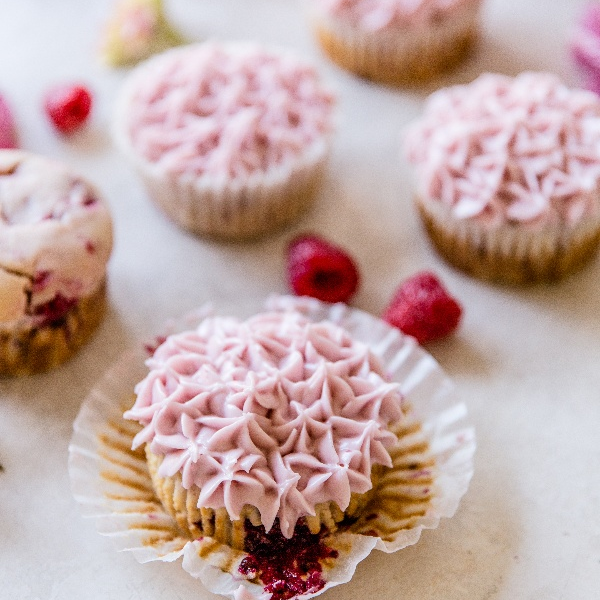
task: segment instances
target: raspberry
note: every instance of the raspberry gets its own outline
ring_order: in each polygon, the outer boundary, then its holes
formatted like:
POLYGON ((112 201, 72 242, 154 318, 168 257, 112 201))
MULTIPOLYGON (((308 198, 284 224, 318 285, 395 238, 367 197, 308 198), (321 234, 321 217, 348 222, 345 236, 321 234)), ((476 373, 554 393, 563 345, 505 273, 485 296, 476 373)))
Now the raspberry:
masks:
POLYGON ((10 109, 3 97, 0 95, 0 149, 8 149, 17 148, 18 144, 17 139, 13 117, 10 109))
POLYGON ((289 245, 287 251, 287 272, 289 284, 295 294, 300 295, 310 296, 326 302, 347 302, 357 290, 359 282, 359 275, 353 259, 342 249, 315 235, 303 235, 294 239, 289 245))
POLYGON ((82 126, 87 119, 91 110, 92 102, 92 96, 88 89, 81 85, 66 84, 57 86, 48 91, 44 99, 44 107, 46 112, 56 129, 62 133, 68 134, 73 132, 77 129, 82 126))
POLYGON ((391 302, 384 313, 383 319, 403 332, 416 338, 418 342, 422 344, 442 337, 447 335, 456 329, 461 319, 462 309, 455 299, 451 297, 435 275, 430 272, 421 272, 406 280, 396 291, 391 302))

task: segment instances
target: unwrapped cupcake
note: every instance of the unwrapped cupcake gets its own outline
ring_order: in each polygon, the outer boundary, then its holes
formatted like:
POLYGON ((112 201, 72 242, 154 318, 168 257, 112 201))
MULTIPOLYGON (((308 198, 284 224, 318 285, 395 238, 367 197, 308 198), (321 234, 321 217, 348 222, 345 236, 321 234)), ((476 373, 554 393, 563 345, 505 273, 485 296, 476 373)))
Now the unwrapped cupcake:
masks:
POLYGON ((434 361, 413 339, 381 320, 342 304, 328 305, 311 298, 272 297, 266 309, 245 319, 237 316, 218 317, 203 309, 174 323, 174 332, 117 362, 83 404, 74 426, 69 465, 74 493, 87 515, 96 517, 100 531, 111 536, 120 548, 133 552, 139 561, 173 561, 183 555, 183 568, 212 591, 236 600, 309 598, 351 578, 357 565, 375 548, 390 553, 417 542, 423 529, 437 527, 441 518, 453 515, 473 473, 474 431, 465 425, 466 408, 454 398, 451 384, 434 361))
POLYGON ((112 222, 107 206, 94 188, 62 164, 36 155, 14 150, 0 150, 0 375, 23 375, 44 371, 65 361, 91 336, 104 315, 106 266, 112 247, 112 222))
POLYGON ((156 492, 172 516, 195 537, 207 535, 241 550, 247 549, 247 538, 259 527, 263 536, 271 534, 289 539, 305 530, 313 535, 335 531, 339 522, 356 518, 367 503, 380 466, 392 467, 389 451, 397 440, 391 430, 402 420, 402 396, 397 383, 386 382, 384 370, 366 345, 354 341, 341 327, 325 322, 316 324, 297 312, 263 312, 242 323, 239 319, 217 317, 205 319, 197 329, 168 337, 147 362, 150 372, 136 388, 136 403, 124 416, 139 421, 145 428, 134 438, 134 449, 144 444, 156 492))
POLYGON ((195 233, 229 239, 242 239, 256 237, 286 225, 298 217, 313 201, 326 163, 332 130, 333 96, 322 84, 313 67, 289 53, 249 43, 207 43, 172 49, 138 66, 126 83, 119 99, 114 130, 117 144, 139 171, 152 199, 177 224, 195 233))
POLYGON ((515 78, 492 74, 482 75, 471 84, 452 87, 438 91, 427 100, 423 117, 409 128, 405 140, 405 149, 416 170, 417 192, 416 202, 428 233, 439 252, 452 264, 472 275, 497 282, 520 283, 557 280, 577 270, 593 256, 600 242, 600 98, 591 92, 568 88, 554 75, 539 73, 523 73, 515 78))
POLYGON ((318 41, 327 55, 343 68, 374 81, 393 84, 412 84, 426 82, 456 65, 468 53, 477 37, 479 28, 479 16, 482 0, 310 0, 311 19, 318 41))

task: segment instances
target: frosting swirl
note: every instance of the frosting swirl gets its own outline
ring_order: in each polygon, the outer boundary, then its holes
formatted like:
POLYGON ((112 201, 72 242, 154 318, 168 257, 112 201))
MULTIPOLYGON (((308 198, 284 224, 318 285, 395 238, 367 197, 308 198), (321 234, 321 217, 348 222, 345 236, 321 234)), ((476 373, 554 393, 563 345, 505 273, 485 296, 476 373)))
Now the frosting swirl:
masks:
POLYGON ((208 176, 225 179, 243 179, 256 172, 264 172, 287 163, 324 141, 332 129, 331 117, 334 101, 332 95, 322 87, 316 72, 312 67, 287 54, 272 51, 255 44, 230 44, 204 43, 168 51, 146 62, 137 69, 122 97, 119 120, 125 131, 126 143, 156 168, 175 175, 208 176))
POLYGON ((0 154, 0 322, 27 320, 34 323, 43 317, 37 316, 38 310, 47 303, 59 299, 60 303, 75 301, 96 291, 104 279, 106 266, 112 247, 112 221, 107 207, 92 186, 73 174, 62 164, 42 157, 20 151, 2 150, 0 154))
POLYGON ((422 24, 428 25, 463 7, 480 4, 482 0, 316 0, 316 4, 320 10, 331 17, 343 20, 356 27, 369 31, 377 31, 401 28, 422 24))
POLYGON ((539 73, 523 73, 515 78, 487 73, 470 84, 450 87, 432 94, 427 101, 423 118, 409 128, 405 140, 405 147, 409 160, 416 165, 420 194, 449 206, 458 219, 479 219, 493 226, 508 222, 534 225, 549 224, 575 224, 600 210, 598 183, 600 179, 600 101, 595 94, 582 90, 570 90, 554 75, 539 73))
POLYGON ((167 477, 180 471, 184 488, 200 487, 198 507, 226 508, 231 519, 238 519, 245 504, 257 507, 266 530, 270 530, 277 516, 283 534, 290 538, 299 517, 315 514, 315 505, 333 501, 344 511, 349 505, 351 493, 364 493, 372 487, 371 472, 373 464, 392 465, 387 449, 397 440, 387 427, 402 418, 402 399, 398 384, 386 381, 383 371, 367 346, 353 340, 345 330, 327 321, 314 323, 295 311, 262 313, 243 322, 233 318, 208 317, 195 330, 169 336, 147 362, 150 372, 136 387, 137 401, 124 417, 139 421, 144 427, 134 440, 134 448, 148 442, 151 451, 164 457, 158 474, 167 477))

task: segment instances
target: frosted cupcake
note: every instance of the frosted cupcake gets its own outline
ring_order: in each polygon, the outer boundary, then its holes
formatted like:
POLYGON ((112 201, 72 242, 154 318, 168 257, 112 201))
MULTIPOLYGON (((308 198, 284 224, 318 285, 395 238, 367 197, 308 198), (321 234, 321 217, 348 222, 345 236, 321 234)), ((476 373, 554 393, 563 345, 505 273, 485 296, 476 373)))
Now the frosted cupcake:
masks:
POLYGON ((364 77, 380 82, 395 84, 412 84, 428 81, 454 66, 467 54, 478 34, 481 0, 311 0, 312 21, 317 38, 322 48, 330 58, 342 67, 364 77))
POLYGON ((243 322, 234 318, 208 317, 194 330, 169 336, 147 362, 150 372, 137 386, 135 404, 124 416, 139 421, 144 427, 134 440, 134 448, 144 445, 156 494, 181 528, 194 538, 209 536, 244 551, 257 535, 291 538, 336 531, 338 523, 356 520, 367 503, 380 470, 393 464, 388 451, 398 440, 389 428, 402 421, 402 398, 398 384, 388 382, 377 359, 365 344, 354 341, 344 329, 330 322, 313 323, 296 311, 261 313, 243 322))
POLYGON ((121 93, 116 114, 115 133, 117 144, 141 174, 152 199, 178 225, 195 233, 230 239, 252 238, 270 232, 291 222, 307 209, 314 199, 328 154, 332 122, 333 97, 322 85, 314 68, 289 54, 252 44, 203 43, 170 50, 145 62, 134 71, 121 93))
POLYGON ((522 283, 557 280, 575 271, 595 254, 600 240, 600 100, 594 93, 568 88, 552 74, 524 73, 515 78, 486 74, 468 85, 456 86, 436 92, 428 99, 422 119, 410 127, 405 140, 408 157, 417 170, 417 204, 428 233, 439 252, 452 264, 472 275, 489 280, 510 283, 522 283))
POLYGON ((20 151, 0 150, 0 375, 22 375, 44 371, 65 361, 85 343, 98 325, 104 313, 106 266, 112 247, 112 225, 108 209, 92 186, 72 173, 62 164, 20 151))

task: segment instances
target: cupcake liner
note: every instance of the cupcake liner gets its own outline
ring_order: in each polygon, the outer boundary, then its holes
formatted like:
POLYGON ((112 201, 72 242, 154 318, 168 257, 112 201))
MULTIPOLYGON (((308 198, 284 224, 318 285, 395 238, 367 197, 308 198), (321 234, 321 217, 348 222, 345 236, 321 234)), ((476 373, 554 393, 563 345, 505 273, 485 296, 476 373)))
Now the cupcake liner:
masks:
POLYGON ((151 199, 171 220, 184 229, 196 234, 229 240, 241 240, 255 238, 277 230, 294 221, 312 205, 324 174, 331 145, 331 133, 325 133, 297 153, 293 158, 266 171, 256 171, 246 178, 229 179, 225 176, 219 178, 205 174, 196 177, 188 174, 179 175, 166 173, 155 163, 151 162, 136 151, 128 134, 128 111, 132 104, 137 82, 145 76, 145 69, 155 60, 162 60, 164 55, 187 51, 185 47, 179 47, 157 56, 143 64, 131 76, 122 89, 117 102, 113 130, 113 137, 118 148, 138 173, 151 199))
POLYGON ((450 69, 462 60, 473 45, 478 35, 480 3, 476 3, 463 7, 435 22, 391 30, 373 31, 362 30, 342 21, 325 15, 315 8, 310 17, 318 41, 325 53, 338 65, 359 75, 378 82, 400 85, 426 82, 450 69))
MULTIPOLYGON (((341 304, 328 305, 312 299, 276 297, 266 303, 269 310, 288 310, 290 306, 316 321, 327 319, 347 329, 356 339, 367 343, 382 361, 391 379, 399 382, 407 401, 406 416, 397 432, 399 440, 392 452, 393 466, 378 481, 373 498, 363 511, 360 519, 346 530, 331 534, 322 541, 338 551, 338 558, 324 560, 322 576, 326 583, 322 589, 301 596, 307 598, 350 580, 357 565, 374 547, 390 553, 417 542, 423 529, 437 528, 441 518, 453 516, 473 474, 474 431, 466 422, 466 407, 456 399, 452 384, 432 357, 417 345, 416 341, 376 318, 341 304)), ((141 345, 124 355, 107 373, 85 400, 74 424, 74 433, 69 449, 69 468, 74 496, 81 506, 84 515, 95 519, 98 531, 113 538, 118 549, 131 551, 141 563, 155 560, 172 561, 183 556, 183 568, 213 592, 233 598, 241 584, 254 598, 260 598, 264 591, 262 586, 247 580, 237 569, 245 553, 226 546, 209 537, 193 540, 186 536, 164 510, 153 489, 143 450, 131 451, 131 441, 141 426, 122 418, 122 413, 133 404, 133 387, 145 374, 144 360, 149 354, 141 345)), ((168 333, 189 328, 207 313, 203 310, 169 325, 168 333)))
POLYGON ((489 228, 477 220, 457 219, 452 215, 450 208, 435 200, 419 197, 416 202, 428 235, 439 252, 450 264, 478 278, 501 283, 519 284, 557 281, 583 267, 595 254, 600 244, 600 213, 592 215, 575 226, 564 226, 552 225, 536 228, 525 224, 517 225, 503 224, 496 228, 489 228))

